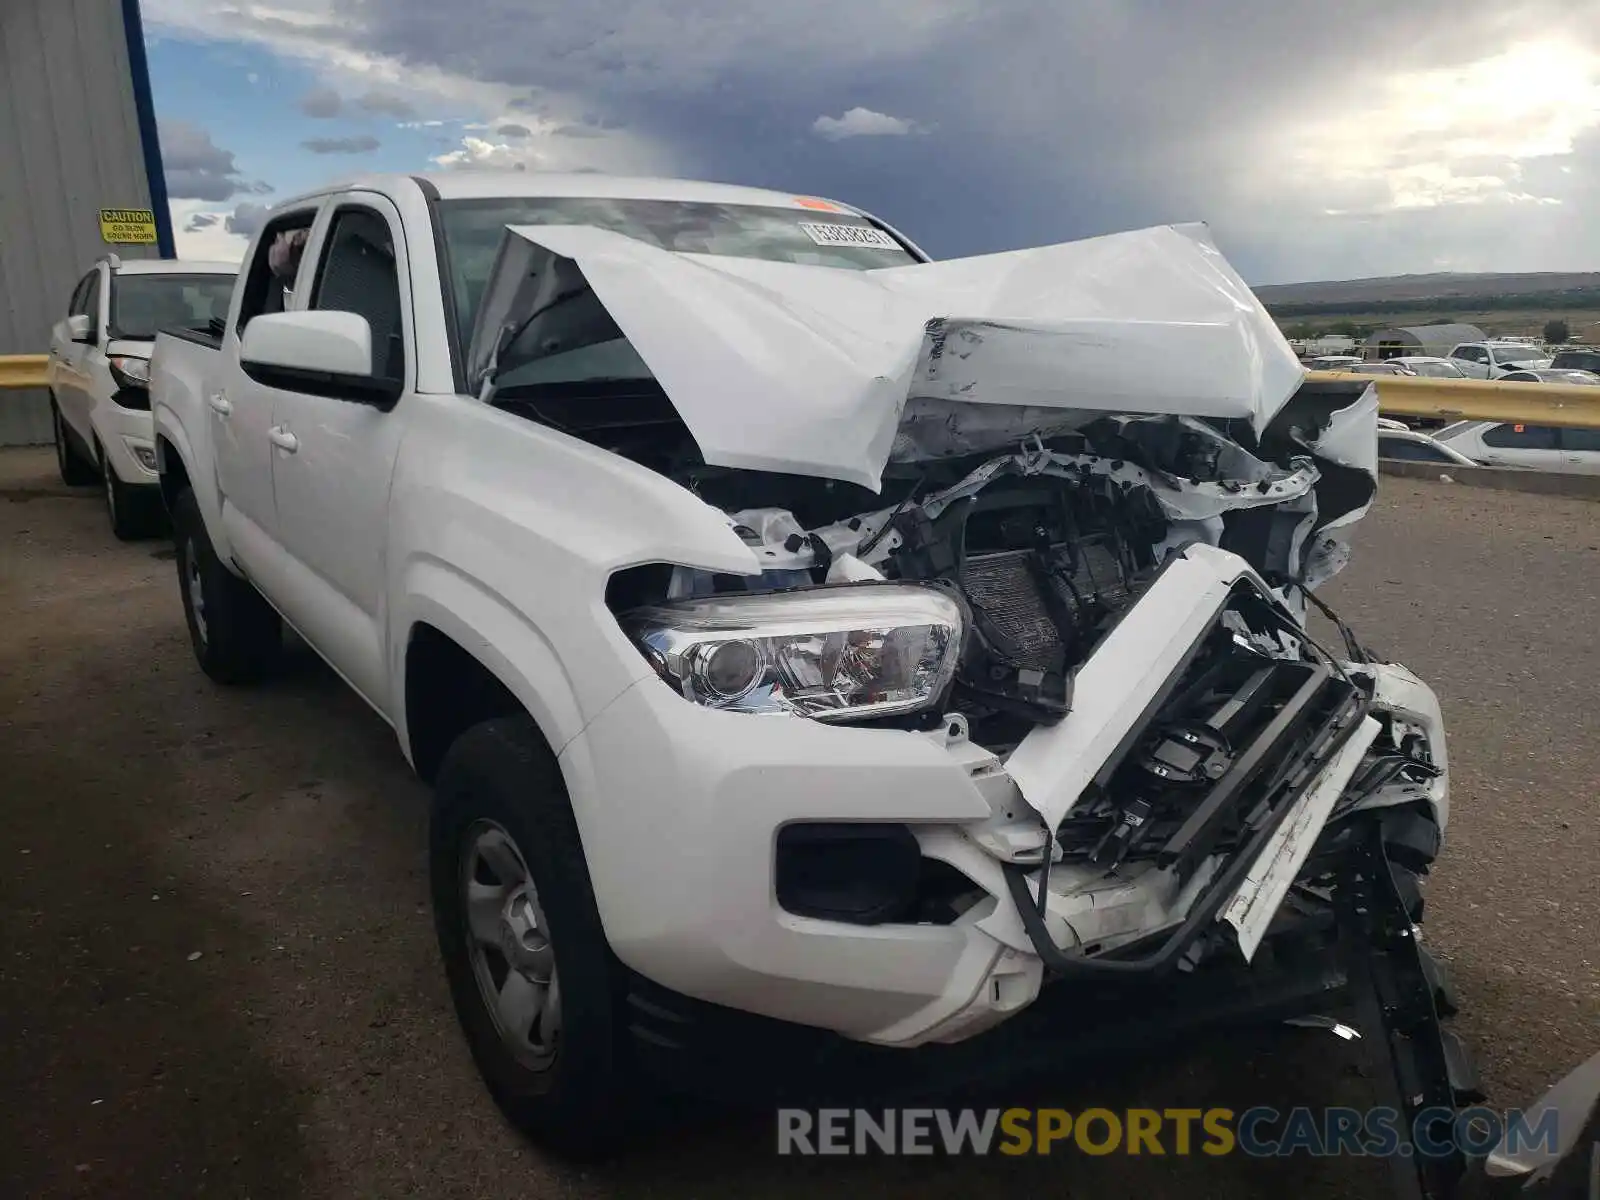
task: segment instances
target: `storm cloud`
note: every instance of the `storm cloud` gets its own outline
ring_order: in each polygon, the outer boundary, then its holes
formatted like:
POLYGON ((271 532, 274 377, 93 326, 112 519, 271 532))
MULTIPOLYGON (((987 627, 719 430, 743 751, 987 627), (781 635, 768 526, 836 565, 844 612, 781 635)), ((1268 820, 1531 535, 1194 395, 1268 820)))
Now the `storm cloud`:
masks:
MULTIPOLYGON (((706 0, 689 10, 657 0, 621 0, 601 10, 569 0, 386 0, 279 0, 274 11, 297 10, 296 42, 244 13, 228 30, 332 63, 374 55, 396 79, 422 72, 501 89, 491 119, 517 108, 549 115, 548 125, 621 129, 680 173, 838 196, 882 213, 938 256, 982 252, 1170 221, 1205 220, 1245 276, 1258 282, 1444 269, 1559 269, 1600 265, 1600 228, 1587 218, 1600 183, 1600 33, 1593 0, 1350 1, 1334 9, 1313 0, 1217 0, 1191 7, 1141 0, 1063 6, 1052 0, 815 0, 811 5, 750 7, 735 0, 706 0), (877 124, 880 136, 844 136, 846 128, 877 124), (1349 31, 1380 30, 1352 52, 1349 31), (894 121, 922 136, 889 136, 894 121)), ((155 0, 159 20, 206 27, 201 0, 155 0)), ((504 158, 501 146, 462 146, 456 161, 504 158)), ((514 153, 529 160, 550 138, 532 137, 514 153)))
POLYGON ((161 120, 158 127, 167 192, 171 198, 211 201, 223 201, 240 194, 263 194, 272 190, 267 184, 244 180, 239 174, 233 153, 217 146, 207 131, 192 122, 179 119, 161 120))
POLYGON ((330 119, 339 116, 344 106, 343 97, 336 91, 327 87, 318 87, 305 94, 299 101, 299 109, 307 116, 318 119, 330 119))

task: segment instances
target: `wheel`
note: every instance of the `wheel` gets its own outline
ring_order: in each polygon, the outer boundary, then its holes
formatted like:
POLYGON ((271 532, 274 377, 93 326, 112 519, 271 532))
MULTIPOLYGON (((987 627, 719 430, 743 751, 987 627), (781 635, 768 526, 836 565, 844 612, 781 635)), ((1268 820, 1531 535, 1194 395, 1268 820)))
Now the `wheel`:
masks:
POLYGON ((616 969, 601 924, 574 818, 557 764, 530 718, 489 720, 465 732, 448 751, 439 769, 430 835, 430 868, 436 931, 457 1014, 478 1069, 503 1113, 538 1144, 567 1158, 592 1159, 616 1150, 625 1135, 634 1094, 622 1028, 616 969))
POLYGON ((94 484, 98 477, 93 464, 86 460, 73 444, 58 405, 52 396, 50 403, 54 442, 59 474, 62 482, 70 486, 84 486, 94 484))
POLYGON ((201 669, 214 680, 227 684, 252 682, 269 674, 276 665, 282 650, 281 618, 249 583, 232 573, 216 556, 192 489, 185 489, 174 502, 172 519, 181 596, 193 650, 201 669))
POLYGON ((150 537, 159 531, 159 494, 152 494, 152 489, 143 489, 131 486, 120 480, 102 446, 99 451, 102 486, 108 517, 114 536, 123 541, 131 541, 150 537))

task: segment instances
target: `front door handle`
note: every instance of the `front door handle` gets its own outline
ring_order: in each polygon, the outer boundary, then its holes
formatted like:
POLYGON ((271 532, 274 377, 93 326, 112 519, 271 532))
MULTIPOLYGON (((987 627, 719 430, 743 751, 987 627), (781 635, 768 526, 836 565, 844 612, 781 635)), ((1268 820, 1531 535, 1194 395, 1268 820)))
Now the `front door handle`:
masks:
POLYGON ((284 426, 274 426, 268 430, 268 438, 274 445, 288 453, 295 453, 298 448, 298 441, 295 435, 284 426))
POLYGON ((228 416, 232 410, 231 401, 222 393, 216 393, 208 397, 208 403, 211 409, 220 416, 228 416))

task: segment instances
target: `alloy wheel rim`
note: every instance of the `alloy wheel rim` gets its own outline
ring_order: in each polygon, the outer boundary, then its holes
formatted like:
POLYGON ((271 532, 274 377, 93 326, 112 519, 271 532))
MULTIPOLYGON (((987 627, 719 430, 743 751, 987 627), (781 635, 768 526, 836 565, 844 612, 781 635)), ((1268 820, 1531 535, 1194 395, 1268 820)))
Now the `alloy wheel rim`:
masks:
POLYGON ((204 592, 194 540, 191 538, 186 541, 183 554, 183 563, 186 591, 196 632, 203 647, 207 642, 208 632, 205 610, 204 592))
POLYGON ((463 839, 459 879, 468 955, 483 1004, 502 1043, 520 1063, 534 1070, 546 1070, 558 1055, 562 1031, 561 991, 548 924, 526 861, 514 839, 501 825, 485 819, 474 823, 463 839))

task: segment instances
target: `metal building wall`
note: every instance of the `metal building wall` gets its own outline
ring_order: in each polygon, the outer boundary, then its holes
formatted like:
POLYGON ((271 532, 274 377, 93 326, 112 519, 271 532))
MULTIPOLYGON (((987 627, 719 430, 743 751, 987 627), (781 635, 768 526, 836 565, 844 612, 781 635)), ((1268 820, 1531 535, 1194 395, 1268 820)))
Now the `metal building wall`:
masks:
MULTIPOLYGON (((0 0, 0 355, 47 352, 51 324, 62 317, 73 284, 108 247, 101 242, 97 212, 103 207, 153 208, 126 25, 131 16, 137 31, 137 7, 128 0, 0 0)), ((0 393, 0 445, 50 441, 51 431, 44 393, 0 393)), ((125 258, 156 257, 158 246, 118 246, 114 250, 125 258)), ((142 39, 136 51, 140 76, 144 75, 142 39)))

